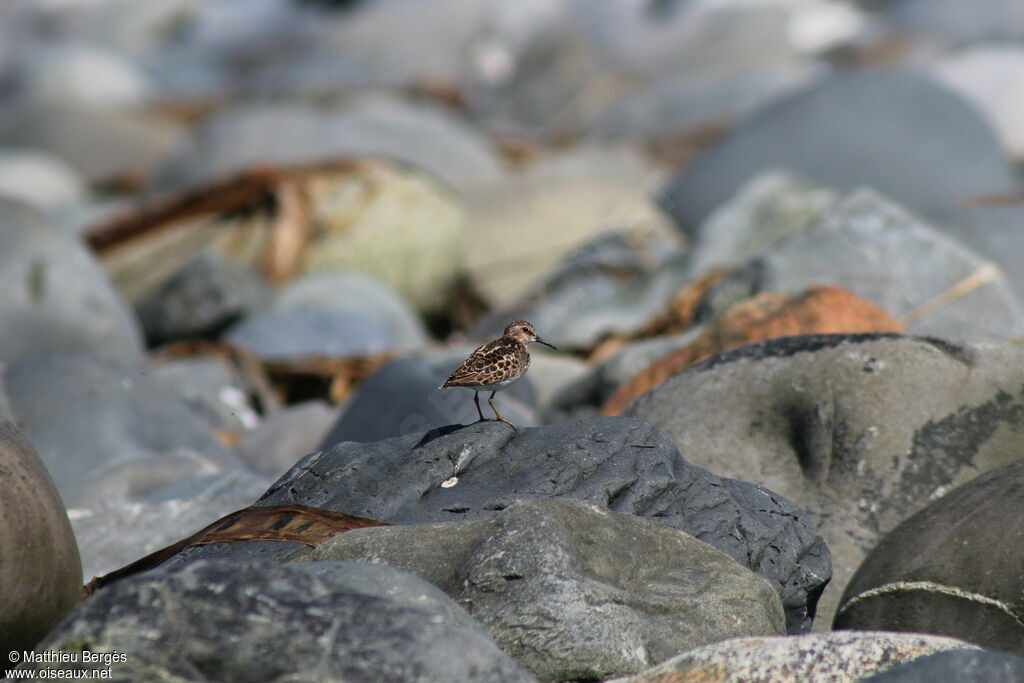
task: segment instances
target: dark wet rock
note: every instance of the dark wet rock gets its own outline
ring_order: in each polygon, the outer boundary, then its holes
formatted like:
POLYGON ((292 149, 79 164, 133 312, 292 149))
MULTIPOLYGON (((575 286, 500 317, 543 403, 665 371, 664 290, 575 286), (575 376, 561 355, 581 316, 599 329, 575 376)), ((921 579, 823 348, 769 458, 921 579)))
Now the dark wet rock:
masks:
POLYGON ((799 504, 818 525, 832 553, 836 588, 825 593, 821 605, 823 619, 835 612, 839 595, 864 557, 883 535, 937 496, 991 468, 1020 457, 1019 442, 1024 434, 1024 378, 1017 369, 1024 368, 1024 350, 1015 344, 991 341, 956 343, 936 339, 872 334, 803 336, 766 341, 722 353, 674 377, 636 401, 623 414, 647 421, 667 433, 689 460, 724 476, 757 482, 799 504))
POLYGON ((377 562, 412 572, 441 588, 479 621, 503 650, 542 680, 595 680, 638 671, 694 647, 741 635, 772 635, 785 633, 785 622, 778 596, 768 583, 716 549, 681 532, 631 515, 618 514, 578 500, 534 500, 517 503, 486 520, 429 525, 380 527, 339 534, 312 551, 309 559, 377 562))
POLYGON ((1024 483, 1024 458, 982 474, 940 498, 887 533, 864 560, 843 593, 834 624, 835 628, 927 632, 957 637, 990 649, 1024 655, 1024 596, 1021 569, 1024 564, 1024 511, 1020 504, 1024 483))
POLYGON ((6 367, 5 385, 17 422, 50 469, 68 507, 84 507, 108 497, 123 500, 139 499, 163 487, 191 476, 214 474, 240 465, 239 461, 220 444, 209 427, 178 397, 169 394, 165 385, 141 372, 80 354, 37 355, 6 367))
MULTIPOLYGON (((457 424, 472 424, 479 419, 471 389, 438 389, 471 351, 462 352, 442 353, 424 357, 409 356, 396 359, 382 366, 362 384, 336 423, 325 436, 320 447, 327 448, 344 441, 371 442, 398 436, 405 436, 457 424)), ((534 396, 529 373, 524 378, 496 395, 495 402, 500 412, 518 426, 527 427, 539 423, 534 410, 534 396)), ((485 419, 494 417, 488 404, 489 392, 481 392, 479 398, 485 419)))
MULTIPOLYGON (((345 442, 306 457, 269 489, 258 503, 265 505, 301 503, 400 524, 413 524, 487 519, 518 500, 536 498, 576 498, 684 531, 720 550, 769 581, 782 598, 789 633, 810 629, 817 599, 830 577, 829 551, 801 510, 765 488, 742 481, 723 479, 687 463, 665 434, 639 421, 620 418, 597 418, 513 432, 506 424, 488 423, 459 428, 451 427, 370 443, 345 442)), ((290 543, 255 542, 243 544, 218 544, 189 549, 168 561, 174 565, 198 557, 222 556, 287 560, 306 547, 290 543)))
POLYGON ((0 200, 0 282, 4 295, 0 301, 0 319, 4 332, 0 340, 0 360, 10 363, 41 353, 57 351, 79 351, 91 353, 103 358, 129 363, 136 361, 141 355, 140 333, 133 318, 100 267, 78 240, 50 226, 36 210, 14 200, 0 200))
MULTIPOLYGON (((388 567, 349 563, 317 563, 283 566, 261 563, 198 562, 174 571, 159 571, 131 577, 105 588, 79 605, 39 648, 78 653, 82 650, 123 652, 127 661, 113 665, 114 679, 135 680, 161 678, 192 681, 344 680, 349 681, 531 681, 531 677, 496 647, 479 625, 440 590, 415 577, 388 567)), ((67 667, 59 664, 37 664, 38 669, 67 667)))
POLYGON ((78 550, 63 503, 50 475, 29 442, 8 419, 0 417, 0 557, 0 593, 4 596, 0 609, 0 651, 19 651, 32 648, 78 601, 81 587, 81 565, 78 550))
POLYGON ((862 683, 932 683, 939 680, 955 680, 959 683, 1017 683, 1024 679, 1024 658, 999 652, 963 649, 965 650, 949 650, 921 657, 885 670, 868 678, 862 679, 862 683))
POLYGON ((749 179, 766 168, 782 167, 844 192, 866 185, 924 215, 972 196, 1011 190, 1019 184, 1006 162, 994 131, 974 108, 951 91, 926 78, 906 73, 873 71, 840 73, 766 105, 689 163, 664 196, 665 207, 685 230, 691 231, 749 179))
POLYGON ((240 263, 207 252, 201 254, 136 302, 136 310, 148 341, 152 345, 199 337, 214 337, 246 315, 264 308, 271 298, 269 287, 256 272, 240 263))
POLYGON ((277 477, 287 471, 303 456, 317 449, 330 428, 338 420, 338 410, 325 402, 316 399, 286 406, 269 414, 253 429, 244 434, 235 446, 235 453, 252 468, 266 476, 277 477))
POLYGON ((835 632, 789 637, 737 638, 699 648, 683 654, 661 665, 629 679, 621 679, 617 683, 656 683, 679 680, 742 681, 769 681, 788 680, 801 681, 836 680, 851 681, 880 672, 904 662, 911 662, 935 652, 959 651, 970 644, 955 639, 914 633, 858 632, 835 632))

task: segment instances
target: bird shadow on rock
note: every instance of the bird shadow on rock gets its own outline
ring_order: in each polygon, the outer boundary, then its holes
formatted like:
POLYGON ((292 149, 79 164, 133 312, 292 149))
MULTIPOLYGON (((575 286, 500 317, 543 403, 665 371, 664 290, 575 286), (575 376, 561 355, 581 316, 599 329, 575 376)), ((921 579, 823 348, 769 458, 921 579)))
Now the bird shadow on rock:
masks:
MULTIPOLYGON (((451 424, 431 429, 425 432, 422 437, 413 448, 419 448, 428 444, 437 439, 473 426, 485 424, 499 424, 489 420, 477 421, 466 424, 451 424)), ((505 429, 512 429, 506 426, 505 429)))

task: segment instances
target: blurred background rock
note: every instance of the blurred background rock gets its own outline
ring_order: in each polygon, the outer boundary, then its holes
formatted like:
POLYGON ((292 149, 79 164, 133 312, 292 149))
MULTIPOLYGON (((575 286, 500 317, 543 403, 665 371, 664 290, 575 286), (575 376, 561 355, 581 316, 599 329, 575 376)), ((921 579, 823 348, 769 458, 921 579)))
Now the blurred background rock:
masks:
MULTIPOLYGON (((373 442, 474 420, 470 393, 434 389, 467 352, 517 318, 528 318, 559 351, 538 351, 527 379, 496 402, 524 428, 625 411, 665 427, 686 458, 714 468, 716 411, 742 418, 775 410, 772 397, 741 388, 767 385, 774 345, 725 357, 753 361, 729 381, 754 407, 708 402, 700 429, 678 413, 691 404, 683 380, 650 392, 711 355, 781 336, 868 333, 929 335, 928 346, 974 367, 1007 356, 1024 331, 1024 6, 1017 0, 7 0, 0 4, 0 408, 32 445, 67 507, 86 579, 119 567, 253 501, 305 454, 346 442, 373 442), (946 338, 987 338, 979 345, 941 345, 946 338)), ((816 629, 827 630, 846 581, 877 540, 950 488, 1024 454, 961 429, 943 441, 965 465, 914 488, 892 481, 860 492, 849 515, 827 505, 834 476, 901 453, 819 448, 821 424, 852 441, 827 415, 866 412, 893 420, 863 425, 864 443, 974 412, 977 395, 997 403, 1017 378, 972 374, 981 386, 969 396, 954 392, 928 415, 891 409, 901 391, 852 393, 818 421, 801 419, 772 455, 801 472, 813 454, 814 505, 777 483, 827 530, 881 503, 886 486, 901 492, 899 515, 850 531, 832 550, 838 576, 823 598, 816 629)), ((855 358, 897 386, 926 386, 915 340, 894 361, 855 358)), ((791 347, 816 359, 814 380, 845 387, 849 378, 815 338, 791 347)), ((1002 436, 1015 434, 1020 397, 1013 394, 997 411, 1002 436)), ((759 484, 768 477, 752 456, 728 475, 759 484)), ((4 449, 27 450, 14 435, 4 449)), ((862 335, 841 341, 861 349, 862 335)))

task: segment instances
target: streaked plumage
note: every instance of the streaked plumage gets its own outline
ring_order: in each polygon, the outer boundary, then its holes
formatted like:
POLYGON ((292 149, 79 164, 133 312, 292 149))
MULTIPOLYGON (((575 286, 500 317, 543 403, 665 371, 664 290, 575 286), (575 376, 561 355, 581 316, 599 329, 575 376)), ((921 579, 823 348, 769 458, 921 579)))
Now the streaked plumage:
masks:
POLYGON ((489 403, 496 416, 492 421, 502 421, 515 428, 517 427, 499 413, 493 402, 495 393, 507 387, 520 378, 530 366, 530 357, 527 345, 533 341, 555 348, 537 335, 531 323, 524 321, 514 321, 505 328, 503 336, 484 344, 472 352, 459 368, 455 370, 440 388, 462 387, 474 390, 474 399, 481 421, 485 420, 479 404, 479 391, 491 391, 489 403))

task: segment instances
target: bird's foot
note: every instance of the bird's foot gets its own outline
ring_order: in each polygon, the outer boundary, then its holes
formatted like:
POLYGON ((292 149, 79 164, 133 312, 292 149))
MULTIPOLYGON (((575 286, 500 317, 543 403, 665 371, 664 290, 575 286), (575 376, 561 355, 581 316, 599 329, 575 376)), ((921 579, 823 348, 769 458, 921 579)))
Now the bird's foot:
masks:
POLYGON ((513 423, 507 419, 501 416, 492 418, 485 421, 497 422, 501 422, 506 424, 510 426, 514 431, 519 432, 519 428, 513 423))

